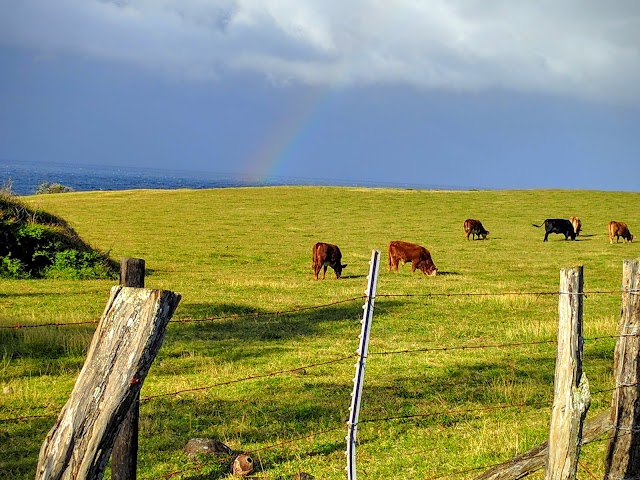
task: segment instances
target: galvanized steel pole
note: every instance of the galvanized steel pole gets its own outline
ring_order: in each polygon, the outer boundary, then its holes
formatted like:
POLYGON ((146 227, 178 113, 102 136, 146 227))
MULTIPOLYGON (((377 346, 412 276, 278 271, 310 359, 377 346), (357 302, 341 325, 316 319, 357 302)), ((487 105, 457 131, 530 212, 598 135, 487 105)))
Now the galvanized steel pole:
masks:
POLYGON ((356 480, 356 443, 357 427, 359 415, 364 378, 370 331, 373 314, 379 268, 380 254, 379 250, 373 250, 370 265, 370 271, 368 277, 368 285, 365 293, 366 297, 362 322, 362 329, 359 337, 360 341, 358 352, 358 361, 356 365, 356 373, 353 380, 354 386, 352 397, 348 424, 349 430, 346 438, 347 442, 347 451, 346 449, 348 480, 356 480))

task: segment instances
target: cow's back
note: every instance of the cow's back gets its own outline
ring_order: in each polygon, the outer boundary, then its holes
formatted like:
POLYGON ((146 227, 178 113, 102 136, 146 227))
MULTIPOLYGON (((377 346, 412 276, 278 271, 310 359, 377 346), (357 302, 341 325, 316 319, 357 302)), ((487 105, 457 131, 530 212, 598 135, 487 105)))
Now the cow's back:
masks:
POLYGON ((394 240, 389 243, 388 252, 390 258, 397 259, 403 261, 410 261, 414 259, 420 259, 427 252, 425 248, 419 245, 404 241, 394 240))
POLYGON ((314 264, 322 264, 326 262, 341 261, 341 253, 339 248, 337 245, 321 242, 314 244, 312 256, 314 264))

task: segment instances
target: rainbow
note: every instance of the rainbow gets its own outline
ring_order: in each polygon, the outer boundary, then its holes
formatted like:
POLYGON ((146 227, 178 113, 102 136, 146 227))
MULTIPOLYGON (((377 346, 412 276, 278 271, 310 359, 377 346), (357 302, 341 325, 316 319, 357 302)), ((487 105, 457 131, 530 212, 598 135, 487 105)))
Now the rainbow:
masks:
POLYGON ((251 157, 242 174, 253 181, 261 183, 285 174, 285 166, 293 157, 296 148, 321 117, 321 106, 329 95, 328 90, 319 88, 313 90, 305 96, 292 102, 279 121, 275 121, 273 125, 266 135, 265 140, 251 157))

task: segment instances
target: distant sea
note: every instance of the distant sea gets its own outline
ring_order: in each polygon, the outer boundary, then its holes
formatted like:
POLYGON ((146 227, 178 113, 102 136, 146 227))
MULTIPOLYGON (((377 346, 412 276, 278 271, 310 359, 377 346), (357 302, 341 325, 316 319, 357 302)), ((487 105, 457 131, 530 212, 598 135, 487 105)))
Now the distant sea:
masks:
POLYGON ((197 189, 247 186, 270 185, 275 183, 252 181, 248 179, 236 178, 231 175, 192 171, 123 167, 31 162, 9 162, 0 160, 0 183, 6 186, 10 181, 12 191, 19 195, 32 195, 43 182, 58 183, 78 191, 145 189, 178 189, 182 188, 197 189))
POLYGON ((0 160, 0 184, 7 185, 10 181, 12 191, 19 195, 32 195, 43 182, 58 183, 71 188, 75 191, 97 191, 140 189, 194 189, 286 185, 332 185, 369 187, 460 190, 454 187, 383 183, 384 182, 353 182, 336 179, 328 181, 324 180, 289 177, 283 177, 268 181, 227 174, 181 170, 68 164, 60 163, 30 162, 14 162, 0 160))

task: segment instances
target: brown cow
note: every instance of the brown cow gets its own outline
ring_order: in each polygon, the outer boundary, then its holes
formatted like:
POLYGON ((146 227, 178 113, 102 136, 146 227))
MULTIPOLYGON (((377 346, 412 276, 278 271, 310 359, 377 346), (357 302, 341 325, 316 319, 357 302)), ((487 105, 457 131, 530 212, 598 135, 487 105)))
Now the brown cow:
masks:
POLYGON ((401 260, 403 263, 412 262, 412 272, 418 269, 427 275, 433 276, 437 274, 437 269, 433 262, 429 251, 425 248, 419 245, 407 242, 395 240, 389 243, 388 251, 389 259, 389 270, 393 269, 398 272, 398 266, 401 260))
POLYGON ((613 242, 614 235, 616 238, 616 243, 618 243, 621 236, 624 242, 632 242, 633 236, 630 232, 627 225, 622 222, 611 221, 608 225, 610 243, 614 243, 613 242))
POLYGON ((575 235, 578 236, 581 230, 582 226, 582 225, 581 221, 579 217, 571 216, 569 219, 574 229, 575 235))
POLYGON ((319 273, 322 268, 324 268, 322 278, 324 280, 326 275, 327 267, 330 266, 335 270, 336 279, 340 278, 342 271, 348 265, 340 263, 342 255, 339 246, 327 243, 319 242, 314 245, 312 255, 312 266, 316 280, 318 280, 319 273))
POLYGON ((489 233, 483 226, 481 222, 477 220, 473 219, 466 219, 464 222, 464 229, 467 241, 471 235, 474 241, 476 236, 479 238, 485 239, 489 233))

